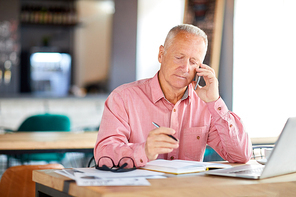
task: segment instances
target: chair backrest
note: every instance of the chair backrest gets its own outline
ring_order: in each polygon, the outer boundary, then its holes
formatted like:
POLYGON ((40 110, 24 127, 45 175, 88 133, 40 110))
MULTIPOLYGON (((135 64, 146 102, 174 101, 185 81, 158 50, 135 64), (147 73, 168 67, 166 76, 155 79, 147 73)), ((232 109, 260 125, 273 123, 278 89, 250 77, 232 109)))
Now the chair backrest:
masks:
POLYGON ((263 150, 268 149, 269 149, 269 150, 274 148, 274 145, 255 145, 253 146, 252 147, 253 151, 253 155, 252 155, 251 159, 256 160, 266 158, 265 151, 263 150))
POLYGON ((59 164, 49 164, 45 165, 28 165, 14 166, 9 168, 4 172, 0 181, 0 196, 3 197, 34 197, 35 195, 35 184, 32 179, 32 171, 34 170, 49 169, 64 169, 63 165, 59 164))
POLYGON ((24 120, 24 122, 22 123, 18 129, 18 131, 70 131, 70 119, 65 115, 55 114, 51 114, 45 113, 47 114, 40 114, 31 116, 24 120))

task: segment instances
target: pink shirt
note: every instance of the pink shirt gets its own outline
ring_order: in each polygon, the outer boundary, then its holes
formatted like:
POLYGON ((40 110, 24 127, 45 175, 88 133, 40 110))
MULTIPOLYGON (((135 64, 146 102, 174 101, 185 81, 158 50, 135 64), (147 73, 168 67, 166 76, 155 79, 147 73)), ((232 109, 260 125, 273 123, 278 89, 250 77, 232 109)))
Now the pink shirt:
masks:
POLYGON ((173 128, 176 132, 174 136, 179 139, 179 148, 168 154, 160 154, 157 158, 168 159, 177 159, 202 161, 205 150, 207 144, 213 148, 221 157, 230 162, 246 163, 250 158, 252 153, 251 143, 247 133, 245 131, 239 117, 228 109, 224 102, 221 98, 214 102, 206 103, 199 98, 190 84, 182 99, 178 101, 175 105, 166 100, 159 84, 157 73, 153 78, 141 80, 131 83, 122 85, 114 90, 106 100, 102 119, 94 151, 95 160, 97 161, 102 156, 110 156, 117 164, 121 157, 128 156, 133 158, 137 167, 145 165, 148 161, 145 152, 145 144, 148 133, 156 127, 151 122, 155 122, 160 126, 173 128))

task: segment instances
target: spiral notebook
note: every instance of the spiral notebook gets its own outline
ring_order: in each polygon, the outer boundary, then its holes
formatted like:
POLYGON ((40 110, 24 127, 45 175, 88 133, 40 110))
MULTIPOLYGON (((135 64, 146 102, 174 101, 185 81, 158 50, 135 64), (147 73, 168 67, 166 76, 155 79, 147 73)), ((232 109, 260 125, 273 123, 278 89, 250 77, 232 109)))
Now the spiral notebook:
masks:
POLYGON ((159 159, 157 160, 151 161, 146 164, 142 169, 155 171, 178 175, 179 174, 203 172, 209 169, 214 169, 229 168, 232 166, 231 165, 215 163, 207 162, 202 162, 183 160, 169 160, 159 159))

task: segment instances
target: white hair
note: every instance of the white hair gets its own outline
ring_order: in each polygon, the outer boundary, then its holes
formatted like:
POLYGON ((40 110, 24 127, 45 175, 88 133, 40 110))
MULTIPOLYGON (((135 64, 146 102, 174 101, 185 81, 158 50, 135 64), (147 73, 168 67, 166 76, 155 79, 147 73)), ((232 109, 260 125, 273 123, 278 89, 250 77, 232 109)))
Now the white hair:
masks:
POLYGON ((172 28, 167 35, 166 39, 165 40, 164 47, 166 48, 171 45, 172 42, 171 42, 176 35, 181 32, 186 32, 194 35, 199 36, 204 40, 206 46, 206 50, 208 46, 208 41, 207 36, 205 32, 199 28, 193 25, 187 24, 181 24, 183 25, 179 25, 172 28))

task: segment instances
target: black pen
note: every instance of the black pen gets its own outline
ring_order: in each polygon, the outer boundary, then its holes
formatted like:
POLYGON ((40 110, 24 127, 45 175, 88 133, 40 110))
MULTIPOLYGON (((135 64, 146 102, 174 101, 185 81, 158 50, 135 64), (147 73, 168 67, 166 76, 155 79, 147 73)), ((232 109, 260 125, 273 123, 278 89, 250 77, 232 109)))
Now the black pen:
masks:
MULTIPOLYGON (((167 135, 176 141, 178 141, 173 135, 167 134, 167 135)), ((160 127, 157 123, 153 122, 152 123, 153 125, 158 128, 160 127)))

